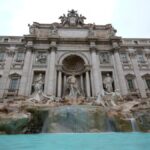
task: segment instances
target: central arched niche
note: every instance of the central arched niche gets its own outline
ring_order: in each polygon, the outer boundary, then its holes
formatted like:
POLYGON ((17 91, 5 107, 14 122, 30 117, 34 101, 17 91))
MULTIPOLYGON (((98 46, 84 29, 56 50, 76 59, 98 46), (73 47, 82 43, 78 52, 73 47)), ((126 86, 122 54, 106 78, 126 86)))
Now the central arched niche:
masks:
POLYGON ((60 59, 59 63, 61 67, 61 69, 57 71, 57 83, 56 81, 57 87, 58 87, 56 92, 58 97, 64 97, 68 95, 69 93, 69 86, 67 82, 69 76, 74 75, 76 79, 76 85, 79 91, 81 96, 86 96, 90 97, 91 95, 91 79, 90 70, 87 70, 88 62, 86 58, 82 55, 81 57, 79 54, 68 54, 66 55, 60 59))
POLYGON ((68 57, 64 58, 64 60, 62 62, 62 67, 64 71, 68 73, 72 73, 77 74, 83 72, 85 69, 85 64, 83 59, 79 56, 72 54, 74 55, 69 55, 68 57))

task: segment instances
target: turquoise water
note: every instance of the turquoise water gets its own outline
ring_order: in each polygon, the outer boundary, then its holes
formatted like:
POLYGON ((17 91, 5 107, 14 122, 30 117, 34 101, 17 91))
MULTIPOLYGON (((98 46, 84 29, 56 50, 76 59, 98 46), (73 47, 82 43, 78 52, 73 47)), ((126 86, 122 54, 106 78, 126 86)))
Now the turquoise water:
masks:
POLYGON ((45 134, 25 135, 1 135, 0 138, 0 150, 150 150, 150 134, 148 133, 98 133, 100 134, 94 133, 82 133, 78 133, 72 134, 74 133, 70 134, 45 134))

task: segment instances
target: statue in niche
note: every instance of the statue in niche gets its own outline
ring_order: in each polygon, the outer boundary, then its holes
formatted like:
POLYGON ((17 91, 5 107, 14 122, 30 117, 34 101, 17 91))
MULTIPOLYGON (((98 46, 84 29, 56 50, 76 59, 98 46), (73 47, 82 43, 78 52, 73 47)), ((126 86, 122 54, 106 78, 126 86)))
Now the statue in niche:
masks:
POLYGON ((35 79, 32 85, 33 85, 34 91, 34 93, 30 96, 32 97, 27 100, 29 101, 38 101, 38 102, 44 99, 43 92, 44 88, 43 90, 43 84, 44 84, 43 80, 43 76, 41 72, 39 75, 38 73, 38 75, 35 79))
POLYGON ((47 101, 47 105, 50 101, 51 102, 55 100, 55 96, 53 95, 49 95, 48 97, 45 93, 44 95, 44 85, 43 87, 44 83, 44 75, 43 77, 42 73, 40 73, 36 76, 35 80, 34 80, 32 85, 33 85, 34 92, 33 93, 29 99, 27 100, 30 101, 36 102, 34 101, 39 102, 45 100, 47 101))
POLYGON ((67 82, 69 90, 69 92, 68 97, 71 98, 77 98, 78 95, 81 95, 79 89, 78 90, 77 80, 75 76, 74 75, 73 73, 72 75, 67 78, 67 82))
POLYGON ((39 53, 36 58, 36 62, 41 64, 45 64, 46 62, 46 55, 43 53, 39 53))
POLYGON ((34 81, 33 85, 34 89, 34 93, 42 93, 43 91, 43 86, 44 82, 43 81, 43 77, 41 73, 36 77, 36 79, 34 81))
POLYGON ((109 73, 107 73, 106 77, 105 77, 103 82, 104 84, 104 86, 106 90, 106 92, 111 93, 113 91, 112 82, 113 84, 113 79, 111 78, 109 73))

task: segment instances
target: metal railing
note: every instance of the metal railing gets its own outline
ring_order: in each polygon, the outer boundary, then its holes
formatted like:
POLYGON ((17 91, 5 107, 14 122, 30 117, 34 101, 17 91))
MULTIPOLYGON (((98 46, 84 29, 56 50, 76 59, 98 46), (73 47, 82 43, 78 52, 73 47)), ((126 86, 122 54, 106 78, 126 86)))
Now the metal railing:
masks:
POLYGON ((7 97, 11 97, 18 96, 18 93, 19 89, 5 89, 4 92, 3 96, 4 98, 7 97))

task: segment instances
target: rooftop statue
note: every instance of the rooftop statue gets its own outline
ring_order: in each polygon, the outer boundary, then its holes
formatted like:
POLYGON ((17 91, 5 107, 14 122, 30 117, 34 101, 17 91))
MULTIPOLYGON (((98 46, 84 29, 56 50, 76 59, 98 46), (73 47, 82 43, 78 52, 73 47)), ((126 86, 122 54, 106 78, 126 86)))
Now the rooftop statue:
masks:
POLYGON ((52 24, 52 29, 51 29, 49 34, 52 36, 56 36, 58 34, 58 30, 56 25, 54 24, 52 24))
POLYGON ((67 17, 64 13, 63 16, 60 16, 59 19, 61 19, 61 22, 63 26, 67 25, 72 26, 79 26, 77 25, 81 26, 84 25, 84 21, 86 18, 80 14, 80 15, 77 13, 78 12, 72 9, 71 11, 68 11, 67 17))
POLYGON ((35 33, 35 26, 33 25, 28 24, 29 29, 29 33, 32 35, 36 34, 35 33))
POLYGON ((92 37, 94 36, 94 30, 95 24, 94 23, 90 25, 89 30, 89 36, 92 37))

